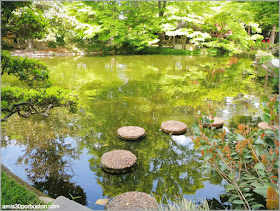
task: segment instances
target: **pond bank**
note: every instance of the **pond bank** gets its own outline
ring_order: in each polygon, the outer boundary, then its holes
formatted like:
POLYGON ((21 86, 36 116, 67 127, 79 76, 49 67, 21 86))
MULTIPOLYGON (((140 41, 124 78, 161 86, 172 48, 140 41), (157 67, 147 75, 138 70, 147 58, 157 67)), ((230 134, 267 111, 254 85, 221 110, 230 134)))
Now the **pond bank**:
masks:
POLYGON ((51 198, 45 194, 33 187, 10 171, 7 167, 2 164, 1 165, 1 171, 5 172, 10 178, 14 180, 19 184, 24 187, 26 187, 28 191, 35 194, 39 199, 41 201, 47 204, 48 203, 53 201, 55 199, 51 198))
MULTIPOLYGON (((20 50, 9 50, 10 53, 11 51, 12 56, 18 56, 23 57, 27 56, 32 58, 43 57, 47 57, 72 56, 76 56, 93 55, 100 56, 105 54, 101 51, 87 52, 75 52, 67 50, 48 49, 46 50, 36 50, 32 51, 20 50)), ((113 55, 113 52, 107 52, 108 55, 113 55)))

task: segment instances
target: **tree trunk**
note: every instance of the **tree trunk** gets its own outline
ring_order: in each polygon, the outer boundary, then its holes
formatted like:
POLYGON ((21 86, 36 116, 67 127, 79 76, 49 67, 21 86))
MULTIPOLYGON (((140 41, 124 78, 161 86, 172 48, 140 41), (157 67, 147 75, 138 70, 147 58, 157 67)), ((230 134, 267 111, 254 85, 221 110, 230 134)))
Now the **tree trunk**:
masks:
POLYGON ((275 36, 276 26, 274 25, 271 32, 270 39, 269 39, 271 44, 274 44, 275 40, 275 36))
POLYGON ((182 49, 185 50, 186 50, 187 37, 184 36, 182 39, 182 49))
POLYGON ((34 51, 34 49, 33 38, 28 38, 28 49, 27 47, 26 51, 34 51))
MULTIPOLYGON (((164 10, 166 6, 167 1, 163 1, 163 5, 162 3, 161 5, 162 1, 160 0, 158 1, 159 17, 163 17, 164 13, 164 10)), ((164 33, 162 32, 163 33, 159 33, 159 46, 157 47, 163 47, 163 43, 164 33)))
MULTIPOLYGON (((111 36, 109 39, 108 45, 110 46, 114 46, 114 50, 116 54, 116 45, 113 44, 114 36, 111 36)), ((113 14, 113 18, 116 19, 115 12, 116 8, 115 7, 115 1, 113 1, 113 11, 112 9, 113 14)))
POLYGON ((247 33, 250 37, 250 25, 248 25, 248 29, 247 33))
POLYGON ((176 37, 177 36, 173 36, 173 47, 175 50, 176 37))

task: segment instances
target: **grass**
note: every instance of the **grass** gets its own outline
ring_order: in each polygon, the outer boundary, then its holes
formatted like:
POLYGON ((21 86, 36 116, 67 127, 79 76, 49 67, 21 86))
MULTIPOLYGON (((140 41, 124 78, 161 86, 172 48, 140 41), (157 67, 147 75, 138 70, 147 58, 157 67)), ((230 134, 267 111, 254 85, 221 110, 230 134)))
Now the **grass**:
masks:
POLYGON ((186 198, 182 198, 182 199, 175 201, 174 202, 167 199, 166 198, 167 204, 164 204, 162 200, 158 205, 158 210, 162 211, 171 210, 175 210, 173 211, 180 210, 210 210, 208 203, 206 200, 200 200, 202 201, 198 204, 195 203, 195 201, 184 199, 186 198))
POLYGON ((3 205, 18 204, 27 205, 31 204, 34 205, 39 204, 43 204, 36 195, 32 192, 28 191, 28 189, 22 185, 18 183, 4 172, 2 170, 1 175, 1 206, 3 205))

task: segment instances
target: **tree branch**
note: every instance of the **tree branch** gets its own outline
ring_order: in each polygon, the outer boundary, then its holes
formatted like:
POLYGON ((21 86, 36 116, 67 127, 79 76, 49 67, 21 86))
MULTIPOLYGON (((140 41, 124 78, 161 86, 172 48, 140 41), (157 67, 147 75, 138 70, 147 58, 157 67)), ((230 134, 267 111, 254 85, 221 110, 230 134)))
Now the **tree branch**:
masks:
POLYGON ((14 104, 10 109, 8 108, 3 108, 2 111, 3 112, 9 113, 2 119, 1 120, 1 121, 5 121, 11 116, 15 113, 18 113, 18 115, 25 118, 29 118, 32 115, 37 114, 42 116, 47 117, 49 116, 49 112, 53 107, 53 105, 52 104, 48 105, 48 107, 42 112, 38 111, 34 106, 32 103, 28 102, 24 102, 22 103, 14 104), (21 113, 21 109, 19 108, 22 106, 29 106, 29 109, 33 110, 33 113, 32 111, 23 113, 21 113))

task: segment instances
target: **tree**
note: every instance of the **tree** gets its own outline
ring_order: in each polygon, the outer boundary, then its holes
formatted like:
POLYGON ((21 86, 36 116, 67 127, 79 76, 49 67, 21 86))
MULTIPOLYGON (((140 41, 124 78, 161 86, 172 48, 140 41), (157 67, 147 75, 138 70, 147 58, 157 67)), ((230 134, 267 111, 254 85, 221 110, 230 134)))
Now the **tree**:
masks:
POLYGON ((11 12, 11 16, 7 15, 6 14, 6 19, 7 21, 5 25, 5 30, 9 32, 6 33, 12 34, 16 36, 16 38, 22 38, 28 40, 28 50, 33 50, 33 39, 37 38, 41 38, 45 35, 46 31, 45 27, 49 24, 48 23, 47 19, 45 19, 43 15, 43 11, 35 7, 31 4, 27 4, 29 5, 23 7, 17 6, 14 10, 15 4, 9 11, 7 8, 7 11, 11 12))
POLYGON ((37 114, 44 116, 49 116, 50 109, 57 107, 66 107, 71 112, 75 112, 77 109, 77 97, 70 91, 58 87, 52 86, 48 79, 49 77, 47 67, 42 63, 36 60, 27 58, 12 57, 11 55, 4 51, 2 51, 1 71, 1 75, 6 74, 13 75, 21 81, 24 81, 30 88, 24 89, 18 86, 13 87, 2 85, 1 88, 1 110, 3 115, 5 115, 2 121, 6 121, 11 116, 16 113, 22 117, 28 118, 32 115, 37 114))
POLYGON ((14 15, 13 11, 20 7, 28 6, 32 2, 21 2, 11 1, 13 2, 6 1, 2 1, 1 4, 1 37, 5 37, 6 35, 10 33, 8 24, 10 21, 14 16, 14 15))
MULTIPOLYGON (((163 2, 160 0, 158 0, 159 17, 161 19, 162 19, 164 15, 164 11, 166 7, 167 1, 163 1, 163 2)), ((162 32, 160 33, 159 34, 159 47, 163 47, 163 45, 164 33, 162 32)))
POLYGON ((275 38, 275 34, 279 29, 279 2, 277 1, 255 1, 251 2, 247 2, 249 7, 248 9, 254 12, 255 14, 255 20, 259 22, 262 28, 271 31, 270 36, 270 43, 274 44, 275 38))

